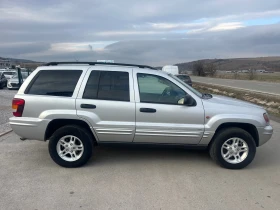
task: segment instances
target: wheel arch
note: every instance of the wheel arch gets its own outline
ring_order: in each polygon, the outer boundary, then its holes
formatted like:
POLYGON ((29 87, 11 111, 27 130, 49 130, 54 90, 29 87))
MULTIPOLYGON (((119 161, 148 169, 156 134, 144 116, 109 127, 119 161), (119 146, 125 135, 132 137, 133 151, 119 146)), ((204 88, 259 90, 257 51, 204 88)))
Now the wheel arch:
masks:
POLYGON ((237 122, 229 122, 227 123, 223 123, 218 126, 213 137, 212 138, 209 144, 210 145, 214 140, 217 134, 222 130, 229 128, 236 127, 244 130, 248 132, 253 138, 255 142, 257 147, 259 146, 259 136, 258 131, 255 125, 249 123, 237 122))
POLYGON ((91 129, 89 124, 83 120, 77 119, 65 119, 61 118, 63 119, 54 119, 49 122, 45 132, 44 139, 45 141, 49 139, 56 130, 64 126, 69 125, 76 125, 80 126, 84 128, 89 132, 93 139, 95 145, 96 144, 97 144, 98 139, 97 138, 96 133, 91 129))

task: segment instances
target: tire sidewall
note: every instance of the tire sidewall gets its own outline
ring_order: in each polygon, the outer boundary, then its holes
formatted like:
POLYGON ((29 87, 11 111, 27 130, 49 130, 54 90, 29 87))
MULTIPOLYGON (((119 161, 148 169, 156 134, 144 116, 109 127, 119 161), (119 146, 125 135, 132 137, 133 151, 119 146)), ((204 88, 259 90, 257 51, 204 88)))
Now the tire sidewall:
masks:
POLYGON ((240 169, 245 167, 252 162, 255 156, 256 150, 256 145, 254 140, 251 135, 247 132, 241 129, 235 128, 237 129, 225 130, 226 131, 220 133, 217 137, 216 150, 217 158, 219 162, 223 167, 231 169, 240 169), (246 142, 248 146, 249 150, 248 154, 245 160, 244 160, 240 163, 234 164, 227 162, 222 156, 221 149, 224 142, 231 138, 235 138, 234 137, 240 138, 246 142))
POLYGON ((92 151, 93 147, 92 140, 90 136, 87 131, 83 129, 76 126, 65 126, 55 131, 55 132, 51 137, 49 141, 49 153, 51 157, 58 165, 71 168, 72 167, 79 167, 83 165, 89 160, 92 155, 92 151), (72 162, 67 162, 69 161, 64 160, 58 155, 56 147, 58 142, 63 136, 68 136, 66 135, 71 135, 75 136, 80 139, 83 145, 84 149, 82 156, 77 160, 72 162))

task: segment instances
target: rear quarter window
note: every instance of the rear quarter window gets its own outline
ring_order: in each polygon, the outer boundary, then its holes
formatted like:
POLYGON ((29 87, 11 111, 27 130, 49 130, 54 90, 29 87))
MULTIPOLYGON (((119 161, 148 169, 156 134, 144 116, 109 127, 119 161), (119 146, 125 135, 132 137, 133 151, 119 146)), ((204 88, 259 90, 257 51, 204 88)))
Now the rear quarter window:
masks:
POLYGON ((37 74, 33 79, 27 88, 24 94, 42 95, 59 96, 72 97, 74 91, 77 83, 82 73, 82 70, 42 70, 37 73, 37 74))

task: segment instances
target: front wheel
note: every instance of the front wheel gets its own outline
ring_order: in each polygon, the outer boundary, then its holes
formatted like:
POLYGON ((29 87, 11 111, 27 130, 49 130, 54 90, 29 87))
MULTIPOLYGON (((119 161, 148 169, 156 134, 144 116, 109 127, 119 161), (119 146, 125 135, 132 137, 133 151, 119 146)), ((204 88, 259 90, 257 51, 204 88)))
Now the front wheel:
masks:
POLYGON ((254 140, 252 136, 246 131, 240 128, 228 128, 222 130, 218 132, 209 148, 209 153, 213 160, 223 167, 230 169, 241 169, 245 167, 251 163, 255 156, 256 150, 256 145, 254 140))
POLYGON ((65 126, 60 128, 56 131, 54 133, 51 137, 49 143, 49 152, 52 159, 59 165, 65 167, 71 168, 75 167, 79 167, 83 165, 91 158, 92 154, 93 145, 93 141, 91 136, 87 130, 79 126, 73 125, 65 126))

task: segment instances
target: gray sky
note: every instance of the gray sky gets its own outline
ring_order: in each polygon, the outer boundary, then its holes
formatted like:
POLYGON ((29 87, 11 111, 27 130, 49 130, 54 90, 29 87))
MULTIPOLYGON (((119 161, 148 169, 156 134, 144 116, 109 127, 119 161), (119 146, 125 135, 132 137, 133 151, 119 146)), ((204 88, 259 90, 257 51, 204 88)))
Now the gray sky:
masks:
POLYGON ((99 59, 115 60, 115 62, 120 62, 156 65, 165 65, 207 58, 220 58, 266 56, 275 56, 280 55, 280 0, 172 0, 144 0, 140 1, 126 0, 70 0, 66 1, 54 0, 15 0, 11 1, 0 0, 0 56, 29 59, 40 61, 71 61, 75 60, 86 61, 95 61, 99 59))

